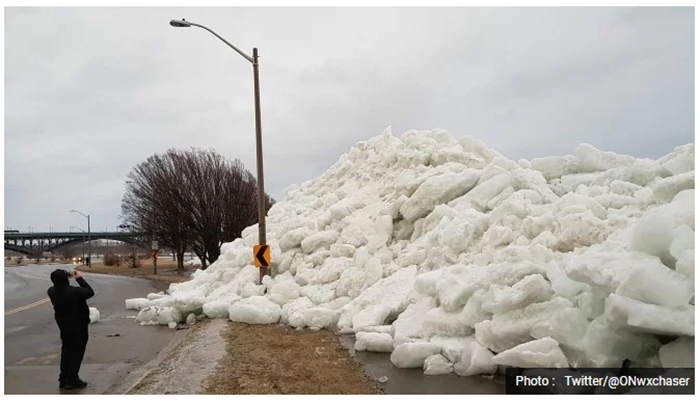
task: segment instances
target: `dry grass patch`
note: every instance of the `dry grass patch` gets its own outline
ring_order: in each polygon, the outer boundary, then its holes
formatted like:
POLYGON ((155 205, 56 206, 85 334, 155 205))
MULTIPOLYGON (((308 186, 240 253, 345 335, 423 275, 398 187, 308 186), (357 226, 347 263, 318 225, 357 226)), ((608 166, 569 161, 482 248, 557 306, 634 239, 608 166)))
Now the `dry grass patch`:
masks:
POLYGON ((227 343, 227 354, 220 360, 213 376, 208 378, 204 384, 204 393, 209 394, 382 394, 379 384, 366 376, 362 365, 354 359, 340 343, 336 335, 328 331, 295 330, 282 325, 252 325, 230 322, 222 334, 227 343))
POLYGON ((177 261, 158 261, 157 266, 157 275, 153 275, 153 265, 152 260, 141 260, 142 266, 137 268, 132 268, 125 264, 118 266, 107 266, 102 263, 94 263, 91 267, 83 266, 79 266, 75 268, 79 271, 84 272, 136 277, 171 283, 182 282, 188 281, 193 270, 177 271, 177 261))

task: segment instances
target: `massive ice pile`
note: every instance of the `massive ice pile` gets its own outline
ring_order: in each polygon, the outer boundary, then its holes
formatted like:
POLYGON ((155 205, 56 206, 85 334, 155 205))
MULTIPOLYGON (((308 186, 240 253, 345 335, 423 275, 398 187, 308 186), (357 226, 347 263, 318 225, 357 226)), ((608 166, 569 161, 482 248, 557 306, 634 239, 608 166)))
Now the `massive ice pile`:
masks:
POLYGON ((257 240, 257 225, 245 229, 241 238, 222 246, 222 256, 206 270, 197 270, 189 282, 171 285, 167 295, 155 294, 127 301, 127 308, 139 309, 138 322, 165 324, 180 321, 193 312, 254 324, 283 323, 295 327, 328 328, 356 334, 356 349, 391 353, 391 362, 400 367, 423 367, 429 375, 453 372, 460 375, 493 374, 498 366, 543 367, 617 366, 626 358, 639 365, 676 367, 688 364, 688 352, 694 345, 694 143, 681 146, 657 161, 599 151, 589 144, 579 145, 574 155, 511 161, 471 137, 457 141, 445 131, 408 132, 397 138, 388 132, 357 145, 319 178, 287 190, 285 199, 270 209, 267 220, 273 274, 258 285, 252 250, 257 240))

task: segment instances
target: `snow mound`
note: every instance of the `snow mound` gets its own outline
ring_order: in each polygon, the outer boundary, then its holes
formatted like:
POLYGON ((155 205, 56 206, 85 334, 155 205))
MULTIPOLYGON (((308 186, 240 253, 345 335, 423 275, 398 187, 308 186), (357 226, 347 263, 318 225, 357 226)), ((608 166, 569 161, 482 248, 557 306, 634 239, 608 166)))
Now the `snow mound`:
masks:
POLYGON ((125 308, 138 311, 137 322, 175 326, 191 314, 257 324, 281 323, 297 328, 328 328, 356 336, 356 350, 391 352, 391 361, 398 367, 423 368, 427 374, 454 372, 459 375, 493 374, 499 364, 526 367, 613 367, 628 359, 640 366, 682 365, 694 332, 694 144, 681 145, 657 161, 599 150, 591 144, 581 144, 569 155, 512 161, 471 136, 457 140, 444 130, 410 131, 395 137, 389 128, 375 138, 358 143, 318 178, 286 189, 285 197, 267 212, 267 238, 272 250, 271 275, 258 285, 259 271, 252 264, 251 247, 257 243, 257 224, 243 230, 241 238, 222 245, 220 258, 205 270, 196 270, 188 282, 171 285, 167 292, 125 301, 125 308))

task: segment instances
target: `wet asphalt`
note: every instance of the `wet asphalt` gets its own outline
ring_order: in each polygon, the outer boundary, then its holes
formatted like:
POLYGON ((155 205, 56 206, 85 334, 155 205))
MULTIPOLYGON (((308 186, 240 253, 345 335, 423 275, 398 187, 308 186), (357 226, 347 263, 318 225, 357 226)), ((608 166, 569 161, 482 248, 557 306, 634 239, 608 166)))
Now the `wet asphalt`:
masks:
POLYGON ((143 279, 84 273, 85 278, 95 291, 95 296, 88 300, 88 305, 97 308, 101 312, 100 322, 89 324, 90 337, 79 376, 90 385, 84 390, 61 391, 58 386, 60 355, 60 337, 53 315, 51 302, 41 302, 47 298, 46 290, 51 286, 48 274, 55 269, 72 269, 72 265, 29 265, 20 267, 5 267, 4 278, 4 309, 6 313, 4 326, 5 360, 5 394, 66 394, 71 393, 90 394, 117 393, 124 385, 125 378, 137 368, 156 358, 158 354, 176 335, 176 331, 163 326, 140 326, 133 320, 136 312, 125 310, 124 299, 138 297, 167 289, 167 284, 143 279))

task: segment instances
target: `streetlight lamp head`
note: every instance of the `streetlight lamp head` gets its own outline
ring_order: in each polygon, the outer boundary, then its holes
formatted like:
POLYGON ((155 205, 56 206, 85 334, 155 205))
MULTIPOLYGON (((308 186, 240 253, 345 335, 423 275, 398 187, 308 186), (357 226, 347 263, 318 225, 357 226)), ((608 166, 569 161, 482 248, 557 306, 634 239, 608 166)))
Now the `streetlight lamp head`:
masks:
POLYGON ((189 27, 192 25, 184 19, 180 20, 182 21, 175 20, 171 20, 170 23, 170 25, 174 27, 189 27))

